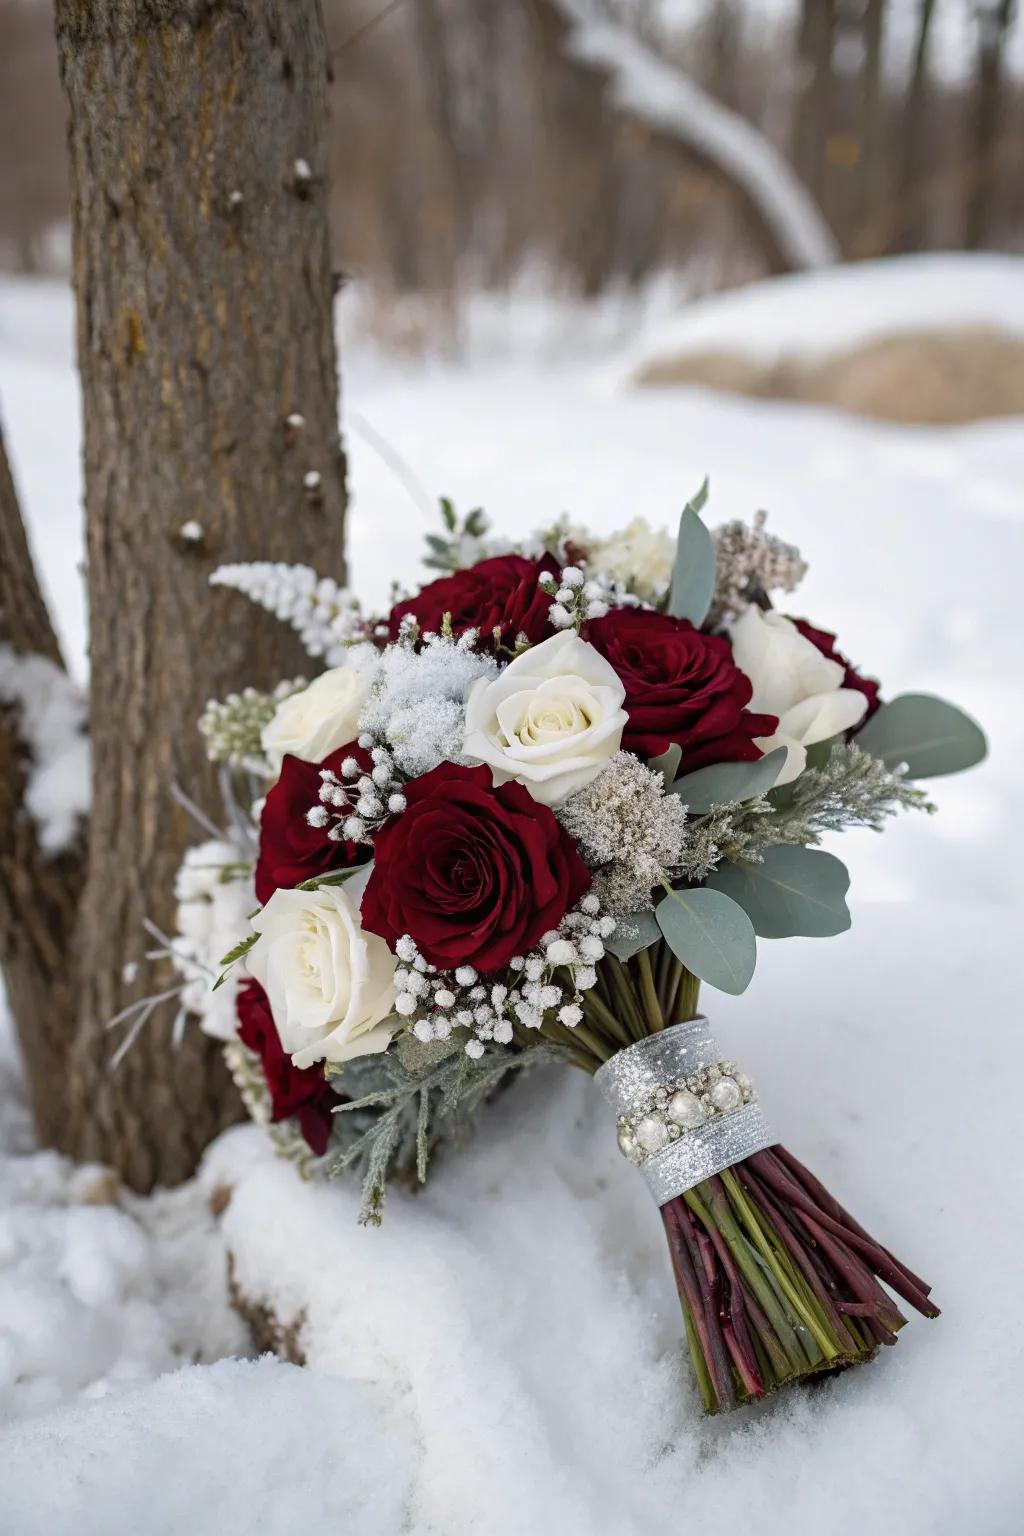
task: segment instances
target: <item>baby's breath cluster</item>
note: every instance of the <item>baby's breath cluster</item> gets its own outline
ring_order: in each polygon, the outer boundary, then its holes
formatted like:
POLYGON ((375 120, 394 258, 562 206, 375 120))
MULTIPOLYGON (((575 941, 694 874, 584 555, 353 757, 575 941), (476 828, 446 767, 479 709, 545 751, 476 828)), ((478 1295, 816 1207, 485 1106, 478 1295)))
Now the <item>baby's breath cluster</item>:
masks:
POLYGON ((289 681, 282 681, 272 692, 264 693, 250 687, 239 693, 230 693, 223 701, 209 700, 199 721, 199 729, 205 741, 207 759, 259 775, 268 773, 268 763, 261 744, 261 734, 283 700, 306 686, 306 679, 300 677, 289 681))
POLYGON ((369 771, 364 771, 354 756, 346 757, 340 765, 340 776, 327 768, 320 771, 321 784, 318 802, 306 813, 309 826, 325 829, 329 840, 372 844, 373 834, 391 817, 406 810, 406 800, 392 754, 385 748, 374 744, 372 736, 360 736, 359 746, 369 751, 372 765, 369 771))
POLYGON ((345 660, 346 647, 368 638, 368 625, 355 595, 330 578, 322 578, 309 566, 276 562, 251 562, 220 566, 211 574, 210 583, 239 591, 296 630, 305 649, 312 657, 324 657, 330 667, 345 660))
POLYGON ((539 587, 554 599, 549 610, 548 617, 553 627, 560 630, 574 629, 578 632, 587 620, 605 616, 611 608, 637 604, 639 599, 625 590, 624 584, 606 575, 588 575, 585 569, 578 565, 566 565, 558 578, 551 572, 542 573, 538 579, 539 587))
POLYGON ((602 912, 599 898, 589 892, 556 928, 544 934, 538 946, 525 955, 514 957, 500 979, 480 976, 472 965, 462 965, 451 971, 441 971, 426 961, 409 935, 400 938, 395 948, 400 964, 395 975, 397 1013, 406 1018, 415 1036, 423 1042, 447 1039, 456 1027, 471 1032, 464 1049, 472 1059, 483 1056, 486 1043, 510 1044, 517 1026, 538 1031, 549 1016, 571 1030, 583 1020, 582 994, 597 984, 597 964, 605 955, 605 940, 615 931, 615 919, 602 912))
POLYGON ((372 687, 360 716, 360 730, 389 748, 400 771, 413 778, 425 773, 443 761, 460 761, 465 731, 464 696, 471 683, 481 676, 496 677, 499 667, 494 658, 474 649, 477 638, 475 630, 459 636, 426 635, 417 649, 420 638, 414 619, 401 630, 400 643, 388 647, 377 660, 372 687))

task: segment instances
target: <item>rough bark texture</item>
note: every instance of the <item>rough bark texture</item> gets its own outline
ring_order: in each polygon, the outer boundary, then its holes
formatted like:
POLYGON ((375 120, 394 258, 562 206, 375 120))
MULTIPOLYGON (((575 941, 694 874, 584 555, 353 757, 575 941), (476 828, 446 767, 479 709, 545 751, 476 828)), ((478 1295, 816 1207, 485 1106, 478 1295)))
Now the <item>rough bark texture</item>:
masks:
POLYGON ((219 561, 255 558, 308 561, 327 574, 341 574, 345 471, 339 444, 325 197, 327 60, 319 7, 311 0, 56 0, 61 76, 69 102, 75 281, 83 397, 93 756, 93 808, 78 931, 79 1018, 68 1060, 68 1112, 55 1141, 73 1155, 110 1160, 137 1189, 186 1177, 209 1138, 240 1111, 218 1047, 191 1030, 177 1052, 168 1047, 169 1016, 150 1025, 115 1074, 109 1070, 111 1039, 103 1025, 129 1001, 158 989, 164 979, 150 966, 129 986, 121 968, 143 950, 142 918, 168 928, 173 919, 173 875, 196 830, 169 797, 176 780, 216 818, 215 780, 200 750, 195 722, 208 697, 301 671, 301 658, 278 626, 236 596, 207 588, 208 573, 219 561))
MULTIPOLYGON (((80 846, 55 859, 42 857, 32 821, 22 803, 28 764, 18 730, 17 709, 0 707, 0 964, 27 1071, 39 1135, 47 1143, 57 1140, 61 1122, 61 1096, 53 1087, 61 1081, 74 1015, 74 989, 69 950, 74 934, 77 893, 82 874, 82 850, 80 846)), ((0 431, 0 643, 22 653, 41 655, 58 666, 62 665, 60 649, 34 569, 3 438, 0 431)))

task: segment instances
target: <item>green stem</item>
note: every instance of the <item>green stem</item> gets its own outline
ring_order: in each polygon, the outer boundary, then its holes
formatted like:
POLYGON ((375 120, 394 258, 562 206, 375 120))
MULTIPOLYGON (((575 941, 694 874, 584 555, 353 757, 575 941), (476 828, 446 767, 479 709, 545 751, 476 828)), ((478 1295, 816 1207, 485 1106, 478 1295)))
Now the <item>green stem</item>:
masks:
POLYGON ((647 1037, 649 1031, 640 1012, 631 986, 623 966, 614 956, 606 953, 605 962, 607 969, 606 974, 610 977, 612 988, 622 1013, 622 1020, 631 1031, 634 1041, 647 1037))
POLYGON ((797 1333, 787 1318, 774 1288, 762 1270, 758 1261, 731 1214, 725 1194, 715 1190, 712 1179, 685 1193, 683 1198, 706 1227, 716 1226, 744 1277, 770 1321, 789 1362, 792 1373, 798 1375, 804 1373, 811 1362, 801 1345, 797 1333), (705 1204, 702 1194, 706 1194, 709 1204, 705 1204))
POLYGON ((812 1335, 826 1359, 835 1359, 843 1352, 832 1339, 825 1320, 814 1302, 807 1295, 806 1286, 800 1283, 787 1255, 783 1256, 770 1244, 752 1207, 746 1198, 732 1169, 725 1169, 720 1176, 728 1192, 731 1205, 737 1210, 750 1237, 760 1252, 794 1311, 812 1335))
POLYGON ((700 986, 700 979, 684 967, 680 965, 680 973, 675 993, 670 1007, 666 1009, 666 1017, 671 1023, 688 1022, 697 1017, 700 986))
POLYGON ((658 1000, 650 958, 647 950, 640 950, 635 958, 640 980, 640 993, 652 1033, 660 1031, 666 1026, 658 1000))
POLYGON ((614 1037, 619 1046, 628 1046, 634 1042, 634 1038, 628 1031, 613 1011, 591 990, 583 996, 583 1006, 589 1022, 600 1026, 614 1037))
POLYGON ((669 1023, 674 1022, 674 1003, 683 970, 682 964, 672 953, 669 947, 666 943, 664 948, 669 957, 669 962, 666 968, 663 982, 660 988, 660 997, 663 1015, 669 1023))
POLYGON ((706 1413, 714 1413, 718 1405, 705 1358, 697 1338, 689 1305, 684 1296, 681 1301, 687 1339, 699 1388, 706 1413))

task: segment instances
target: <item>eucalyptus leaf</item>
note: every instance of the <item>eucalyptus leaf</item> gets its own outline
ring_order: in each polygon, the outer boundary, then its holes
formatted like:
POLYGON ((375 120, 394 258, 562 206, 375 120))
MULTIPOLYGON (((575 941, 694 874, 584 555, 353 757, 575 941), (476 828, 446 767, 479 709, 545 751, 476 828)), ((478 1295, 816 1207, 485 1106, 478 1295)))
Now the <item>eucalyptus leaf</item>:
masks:
POLYGON ((965 770, 981 761, 987 753, 986 737, 977 723, 957 707, 935 696, 924 694, 904 694, 882 706, 855 737, 856 744, 884 761, 890 769, 905 763, 910 778, 940 776, 965 770))
POLYGON ((649 947, 661 937, 661 931, 653 910, 645 910, 618 918, 615 932, 604 940, 605 948, 622 962, 629 960, 637 953, 649 947))
POLYGON ((820 742, 814 743, 806 748, 806 769, 823 769, 827 766, 833 750, 836 746, 844 743, 846 737, 842 734, 838 734, 820 742))
POLYGON ((680 519, 676 553, 667 611, 675 617, 688 619, 698 627, 704 622, 711 604, 716 578, 716 556, 711 536, 698 514, 708 497, 708 483, 706 479, 697 494, 685 507, 680 519))
POLYGON ((667 793, 671 789, 681 758, 681 746, 677 743, 671 743, 665 752, 656 758, 650 759, 647 766, 653 771, 661 773, 667 793))
POLYGON ((677 794, 691 812, 702 813, 710 810, 712 805, 742 803, 764 793, 773 786, 787 755, 786 748, 780 747, 755 762, 730 762, 709 765, 682 777, 671 786, 672 793, 677 794))
POLYGON ((845 897, 850 883, 845 865, 831 854, 799 846, 778 845, 764 850, 763 863, 723 863, 708 879, 709 888, 729 896, 745 910, 758 936, 773 939, 797 936, 830 937, 849 929, 851 920, 845 897))
POLYGON ((753 926, 743 908, 722 892, 705 886, 670 892, 655 910, 661 931, 676 957, 696 976, 722 991, 732 994, 742 993, 750 982, 756 963, 756 940, 753 926))

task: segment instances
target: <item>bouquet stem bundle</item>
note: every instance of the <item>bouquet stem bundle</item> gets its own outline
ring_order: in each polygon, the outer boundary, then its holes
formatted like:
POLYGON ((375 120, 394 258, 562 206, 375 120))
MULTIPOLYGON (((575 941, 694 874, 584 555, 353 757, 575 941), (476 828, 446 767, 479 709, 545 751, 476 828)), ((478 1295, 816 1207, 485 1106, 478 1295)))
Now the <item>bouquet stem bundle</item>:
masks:
MULTIPOLYGON (((865 1231, 802 1164, 781 1146, 773 1146, 747 1157, 663 1204, 661 1211, 695 1373, 707 1412, 725 1410, 765 1395, 789 1383, 871 1359, 881 1344, 892 1345, 907 1320, 883 1285, 927 1318, 939 1316, 926 1284, 865 1231)), ((570 1031, 556 1025, 545 1028, 591 1074, 619 1050, 669 1026, 695 1018, 700 984, 661 940, 624 963, 608 954, 599 966, 599 983, 586 997, 584 1021, 570 1031)))

